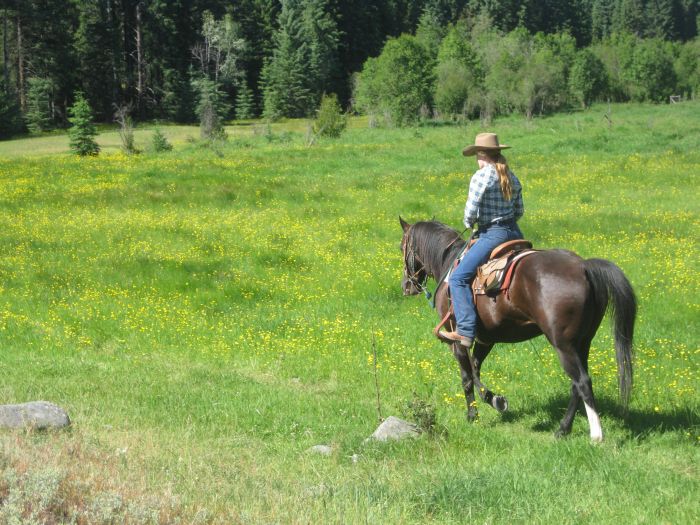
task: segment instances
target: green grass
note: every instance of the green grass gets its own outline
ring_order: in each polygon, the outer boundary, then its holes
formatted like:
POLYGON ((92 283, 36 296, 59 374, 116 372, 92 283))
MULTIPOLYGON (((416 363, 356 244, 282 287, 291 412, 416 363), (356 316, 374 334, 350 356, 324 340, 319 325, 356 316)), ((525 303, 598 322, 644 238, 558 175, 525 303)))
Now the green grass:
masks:
MULTIPOLYGON (((615 261, 629 277, 639 297, 634 391, 628 419, 620 415, 611 333, 606 322, 593 343, 591 369, 606 441, 592 446, 585 414, 577 416, 571 437, 560 441, 552 437, 567 404, 568 381, 546 339, 496 347, 484 366, 483 381, 509 399, 511 411, 501 416, 481 403, 478 423, 466 424, 456 362, 430 334, 438 319, 423 298, 401 296, 400 215, 411 221, 435 217, 459 229, 468 179, 475 166, 459 152, 483 128, 475 123, 401 130, 365 129, 359 121, 340 139, 305 147, 305 122, 277 124, 269 137, 259 123, 229 128, 230 142, 214 151, 185 139, 198 136, 197 127, 163 127, 176 149, 167 154, 119 155, 117 134, 101 134, 104 155, 90 160, 68 156, 65 135, 0 142, 0 404, 46 399, 66 407, 74 422, 71 432, 41 435, 0 432, 0 518, 69 519, 81 512, 83 522, 185 523, 695 523, 700 519, 698 462, 699 250, 700 103, 670 106, 613 106, 611 128, 603 117, 607 107, 526 122, 517 118, 498 120, 490 128, 512 147, 507 156, 523 183, 526 210, 521 229, 539 248, 560 247, 615 261), (389 445, 364 444, 378 422, 372 355, 377 350, 383 415, 405 416, 405 405, 415 396, 434 406, 442 434, 389 445), (312 456, 305 450, 321 442, 335 447, 331 457, 312 456)), ((137 146, 146 147, 150 130, 137 131, 137 146)))

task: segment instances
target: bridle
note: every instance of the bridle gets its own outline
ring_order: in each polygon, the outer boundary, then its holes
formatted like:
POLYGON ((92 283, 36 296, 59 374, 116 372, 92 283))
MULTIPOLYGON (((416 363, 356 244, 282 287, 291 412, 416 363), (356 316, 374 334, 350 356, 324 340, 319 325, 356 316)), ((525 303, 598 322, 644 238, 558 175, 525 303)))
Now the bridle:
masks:
MULTIPOLYGON (((404 273, 406 280, 418 290, 425 295, 426 299, 430 300, 433 295, 425 286, 428 276, 425 265, 417 256, 414 248, 411 242, 413 224, 405 233, 402 248, 404 259, 404 273), (423 271, 423 275, 422 279, 418 277, 421 271, 423 271), (417 261, 420 265, 419 269, 415 267, 417 261)), ((445 273, 438 279, 436 279, 437 285, 435 293, 440 286, 444 281, 448 272, 449 272, 453 265, 449 264, 445 273)), ((462 233, 456 236, 446 247, 445 251, 449 250, 457 240, 463 239, 463 235, 467 230, 466 228, 462 233)), ((467 248, 469 246, 474 236, 473 230, 470 236, 466 243, 467 248)))
POLYGON ((412 236, 412 228, 409 228, 405 235, 402 248, 404 259, 404 273, 407 281, 418 290, 426 295, 427 298, 430 298, 430 292, 426 289, 425 284, 428 278, 424 263, 417 257, 415 250, 411 242, 412 236), (419 278, 421 270, 423 273, 423 277, 419 278), (416 269, 416 262, 421 266, 416 269))

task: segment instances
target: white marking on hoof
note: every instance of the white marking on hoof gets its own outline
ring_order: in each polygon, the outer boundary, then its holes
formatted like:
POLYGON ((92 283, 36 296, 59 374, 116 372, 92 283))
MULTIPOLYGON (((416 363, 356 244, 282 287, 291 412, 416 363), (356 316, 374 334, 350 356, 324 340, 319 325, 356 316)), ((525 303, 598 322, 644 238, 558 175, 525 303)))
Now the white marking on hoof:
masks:
POLYGON ((589 423, 591 440, 594 442, 602 442, 603 438, 602 428, 601 426, 599 417, 596 411, 586 403, 584 402, 589 423))

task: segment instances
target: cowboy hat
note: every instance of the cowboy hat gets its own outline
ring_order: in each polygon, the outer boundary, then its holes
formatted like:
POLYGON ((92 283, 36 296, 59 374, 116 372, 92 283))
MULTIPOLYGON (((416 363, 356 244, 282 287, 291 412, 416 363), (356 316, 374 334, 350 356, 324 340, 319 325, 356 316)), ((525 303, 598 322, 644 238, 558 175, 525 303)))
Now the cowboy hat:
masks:
POLYGON ((494 133, 481 133, 476 136, 474 144, 466 147, 463 151, 463 156, 473 156, 479 151, 501 150, 502 149, 510 148, 510 146, 499 143, 497 135, 494 133))

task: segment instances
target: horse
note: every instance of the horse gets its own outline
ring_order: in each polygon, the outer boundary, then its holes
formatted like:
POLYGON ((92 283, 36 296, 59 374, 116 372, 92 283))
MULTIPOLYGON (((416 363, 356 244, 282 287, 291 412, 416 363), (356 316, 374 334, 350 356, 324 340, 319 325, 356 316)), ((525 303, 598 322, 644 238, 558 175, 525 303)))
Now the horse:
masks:
MULTIPOLYGON (((594 258, 585 260, 572 251, 557 249, 537 250, 521 260, 515 270, 508 291, 495 296, 479 295, 475 297, 478 320, 473 352, 457 343, 447 340, 459 365, 469 421, 475 420, 478 414, 474 394, 475 384, 482 400, 500 412, 507 410, 508 404, 504 396, 495 394, 482 383, 480 377, 481 366, 496 343, 517 343, 544 334, 556 351, 561 365, 572 382, 568 407, 556 433, 557 438, 569 434, 581 400, 585 406, 592 442, 602 441, 603 435, 588 369, 588 360, 591 342, 607 310, 611 310, 617 366, 619 393, 625 412, 629 402, 633 378, 633 336, 637 307, 636 297, 630 282, 620 268, 611 261, 594 258)), ((437 221, 426 221, 410 224, 399 217, 403 232, 401 247, 404 256, 402 286, 404 296, 417 295, 426 291, 426 280, 433 277, 437 283, 434 300, 435 307, 441 319, 449 312, 449 295, 445 277, 466 244, 459 232, 437 221)), ((454 331, 456 324, 453 316, 448 319, 446 327, 454 331)))

